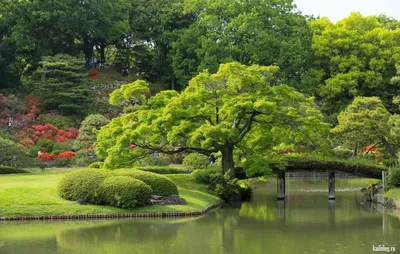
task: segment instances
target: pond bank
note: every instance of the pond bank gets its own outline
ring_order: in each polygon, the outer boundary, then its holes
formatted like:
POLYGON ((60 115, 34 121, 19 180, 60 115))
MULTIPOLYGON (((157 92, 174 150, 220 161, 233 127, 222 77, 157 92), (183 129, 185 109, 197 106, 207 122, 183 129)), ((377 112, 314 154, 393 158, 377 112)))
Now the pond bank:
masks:
POLYGON ((107 206, 93 205, 79 205, 74 202, 65 200, 60 197, 57 192, 57 185, 59 181, 63 176, 65 172, 49 171, 48 172, 19 175, 0 175, 0 212, 0 217, 2 221, 13 219, 24 220, 36 220, 40 219, 53 220, 58 218, 62 220, 75 218, 80 219, 85 219, 110 216, 108 218, 137 217, 154 217, 191 216, 198 216, 221 203, 221 199, 209 191, 206 186, 194 182, 193 176, 184 174, 174 175, 166 175, 177 184, 180 197, 186 200, 186 205, 155 205, 126 209, 107 206))

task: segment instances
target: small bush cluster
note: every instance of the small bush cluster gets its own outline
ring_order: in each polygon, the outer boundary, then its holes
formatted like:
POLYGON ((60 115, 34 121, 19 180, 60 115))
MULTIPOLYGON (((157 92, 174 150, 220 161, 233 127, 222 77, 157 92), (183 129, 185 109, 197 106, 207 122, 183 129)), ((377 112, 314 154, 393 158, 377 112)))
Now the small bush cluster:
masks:
POLYGON ((171 167, 167 166, 148 166, 146 167, 137 167, 137 169, 144 171, 160 174, 185 174, 193 172, 184 168, 171 167))
POLYGON ((13 167, 7 166, 0 166, 0 174, 11 174, 24 173, 28 173, 27 171, 13 167))
POLYGON ((58 185, 58 192, 61 197, 68 200, 75 201, 81 199, 93 204, 114 206, 122 208, 132 208, 141 205, 148 204, 153 194, 163 196, 178 194, 176 185, 169 179, 163 176, 148 172, 132 169, 122 169, 111 172, 103 169, 91 168, 87 169, 81 169, 67 173, 58 185))
POLYGON ((136 163, 138 167, 139 166, 168 166, 171 162, 171 161, 168 157, 158 156, 150 156, 143 159, 142 159, 136 163))
POLYGON ((61 197, 65 199, 75 201, 79 199, 83 199, 91 203, 96 204, 100 204, 104 203, 104 199, 101 194, 100 186, 105 179, 111 177, 112 175, 109 171, 97 169, 78 169, 80 170, 73 171, 67 174, 63 177, 59 183, 58 188, 58 192, 61 197))
POLYGON ((210 184, 220 175, 221 169, 218 167, 209 167, 208 169, 204 170, 196 170, 192 173, 194 177, 195 182, 203 184, 210 184))
POLYGON ((100 186, 105 203, 112 206, 123 208, 129 208, 134 207, 138 205, 146 205, 151 198, 152 194, 152 189, 148 185, 141 181, 127 176, 116 176, 105 179, 100 186))
POLYGON ((131 169, 119 169, 112 172, 119 176, 128 176, 142 181, 151 187, 154 195, 165 196, 173 195, 177 195, 178 193, 177 187, 175 183, 167 177, 153 173, 139 170, 131 169))
POLYGON ((193 153, 188 155, 183 159, 183 165, 189 169, 193 170, 196 169, 206 169, 209 164, 210 164, 209 159, 206 155, 201 154, 197 153, 193 153))

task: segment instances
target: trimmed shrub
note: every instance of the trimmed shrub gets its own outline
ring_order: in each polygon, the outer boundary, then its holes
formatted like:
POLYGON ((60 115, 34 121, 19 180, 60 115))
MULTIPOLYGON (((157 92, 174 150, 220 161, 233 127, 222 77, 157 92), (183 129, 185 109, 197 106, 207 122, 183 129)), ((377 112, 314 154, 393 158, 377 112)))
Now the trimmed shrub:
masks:
POLYGON ((220 167, 211 167, 205 170, 196 170, 192 173, 194 177, 195 182, 203 184, 210 184, 216 180, 221 174, 221 170, 220 167))
POLYGON ((0 174, 13 174, 24 173, 28 173, 27 171, 13 167, 7 166, 0 166, 0 174))
POLYGON ((151 172, 159 174, 187 174, 193 172, 190 170, 188 170, 184 168, 173 167, 165 166, 149 166, 147 167, 137 167, 137 169, 144 171, 151 172))
POLYGON ((174 195, 178 195, 177 187, 175 183, 167 177, 157 174, 134 169, 119 169, 112 172, 118 176, 128 176, 142 181, 151 187, 154 195, 165 196, 174 195))
POLYGON ((188 155, 183 159, 183 165, 188 168, 193 170, 194 169, 206 169, 209 164, 210 164, 209 159, 206 155, 201 154, 197 153, 193 153, 188 155))
POLYGON ((80 169, 68 173, 62 178, 58 185, 58 192, 61 197, 65 199, 75 201, 79 199, 83 199, 91 203, 96 204, 100 204, 105 203, 100 194, 100 186, 105 179, 113 175, 108 171, 99 169, 80 169))
POLYGON ((139 205, 145 205, 149 203, 152 195, 152 189, 148 185, 141 181, 128 176, 116 176, 105 179, 100 186, 101 194, 102 192, 103 199, 107 205, 123 208, 131 208, 135 207, 139 205))
POLYGON ((156 156, 149 156, 147 157, 142 159, 137 162, 134 166, 168 166, 171 162, 171 161, 168 157, 156 156))
POLYGON ((103 167, 104 162, 94 162, 92 163, 87 167, 92 168, 98 168, 99 169, 103 167))

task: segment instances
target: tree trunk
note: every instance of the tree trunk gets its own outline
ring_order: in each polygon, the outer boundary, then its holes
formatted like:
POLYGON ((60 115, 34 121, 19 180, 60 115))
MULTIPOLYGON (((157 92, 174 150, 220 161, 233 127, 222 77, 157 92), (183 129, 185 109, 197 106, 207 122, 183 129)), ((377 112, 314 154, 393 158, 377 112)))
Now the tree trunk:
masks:
POLYGON ((230 144, 227 144, 222 151, 222 173, 225 174, 231 168, 232 176, 235 177, 235 173, 233 156, 233 152, 234 146, 230 144))
POLYGON ((106 44, 103 42, 101 42, 100 45, 100 62, 103 63, 105 62, 105 52, 106 44))
POLYGON ((83 48, 84 46, 84 52, 86 60, 89 60, 93 55, 93 48, 94 46, 92 40, 88 37, 84 37, 84 43, 83 48))

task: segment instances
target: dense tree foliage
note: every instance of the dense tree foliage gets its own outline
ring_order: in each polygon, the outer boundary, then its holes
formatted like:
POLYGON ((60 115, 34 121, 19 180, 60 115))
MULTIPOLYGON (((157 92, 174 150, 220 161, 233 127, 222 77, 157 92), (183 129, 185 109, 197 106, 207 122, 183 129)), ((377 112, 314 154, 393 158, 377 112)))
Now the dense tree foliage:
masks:
POLYGON ((278 65, 280 69, 280 78, 283 83, 293 85, 300 83, 301 74, 308 69, 311 44, 311 32, 307 24, 306 18, 296 11, 291 0, 268 1, 264 0, 241 1, 215 0, 209 1, 202 0, 186 1, 185 11, 197 13, 197 19, 188 29, 178 30, 179 38, 173 45, 173 65, 175 74, 180 84, 185 85, 194 75, 207 68, 210 72, 217 72, 219 64, 233 61, 237 61, 243 64, 278 65))
POLYGON ((354 145, 354 155, 357 155, 357 150, 359 145, 362 147, 369 144, 382 143, 391 155, 397 158, 397 156, 387 139, 390 133, 389 120, 391 116, 379 98, 375 97, 357 97, 346 109, 339 114, 338 119, 339 124, 332 130, 335 134, 340 134, 342 139, 352 142, 354 145))
MULTIPOLYGON (((99 131, 96 147, 99 155, 105 157, 105 166, 112 168, 127 165, 149 151, 158 151, 163 153, 170 154, 186 151, 194 151, 205 154, 219 152, 222 157, 222 171, 234 170, 234 150, 245 147, 246 157, 250 159, 254 156, 258 158, 275 145, 285 142, 295 141, 305 146, 314 144, 327 129, 325 124, 321 122, 323 115, 314 107, 313 100, 285 85, 275 86, 278 67, 271 66, 267 67, 258 65, 246 66, 235 62, 221 65, 217 74, 210 74, 206 71, 202 72, 190 81, 190 85, 181 94, 171 91, 164 91, 147 100, 139 95, 144 92, 134 84, 124 88, 138 102, 133 112, 114 119, 106 126, 99 131), (282 135, 285 129, 292 129, 286 136, 282 135), (135 144, 134 150, 129 144, 135 144)), ((121 93, 121 89, 113 93, 117 94, 121 93)))
POLYGON ((135 162, 164 160, 164 156, 145 158, 154 153, 162 152, 168 154, 197 152, 208 156, 212 152, 221 159, 224 171, 234 169, 234 165, 244 166, 249 174, 256 174, 265 169, 266 160, 280 159, 286 152, 329 152, 335 147, 359 157, 362 146, 384 147, 387 153, 395 157, 400 146, 400 73, 400 21, 384 15, 366 17, 356 12, 334 24, 326 18, 309 17, 301 14, 291 0, 251 0, 243 1, 221 0, 118 0, 86 1, 20 0, 16 1, 0 1, 0 126, 27 147, 31 157, 46 146, 55 156, 64 152, 71 159, 70 152, 74 146, 77 151, 72 161, 83 166, 98 159, 94 152, 94 147, 106 167, 130 166, 135 162), (88 115, 93 115, 81 124, 80 137, 75 130, 71 138, 64 137, 88 115), (96 146, 94 130, 105 124, 97 136, 96 146))
POLYGON ((387 107, 392 111, 394 110, 392 102, 393 96, 397 94, 400 88, 397 83, 391 83, 391 79, 396 73, 395 65, 399 63, 400 59, 400 29, 393 30, 385 28, 385 24, 379 23, 378 19, 372 16, 364 17, 357 13, 353 13, 348 17, 334 24, 326 18, 319 19, 309 22, 313 32, 313 42, 312 46, 315 57, 315 67, 311 72, 315 79, 315 83, 309 85, 314 85, 317 93, 321 98, 326 112, 331 113, 338 112, 343 109, 357 96, 379 96, 387 107))
POLYGON ((85 63, 79 59, 66 55, 61 55, 59 54, 55 56, 47 56, 42 58, 41 64, 41 68, 38 69, 35 74, 36 81, 34 85, 34 93, 42 98, 49 108, 58 110, 62 114, 70 115, 73 114, 82 114, 83 110, 84 104, 89 102, 89 93, 84 83, 85 71, 83 67, 85 63))

